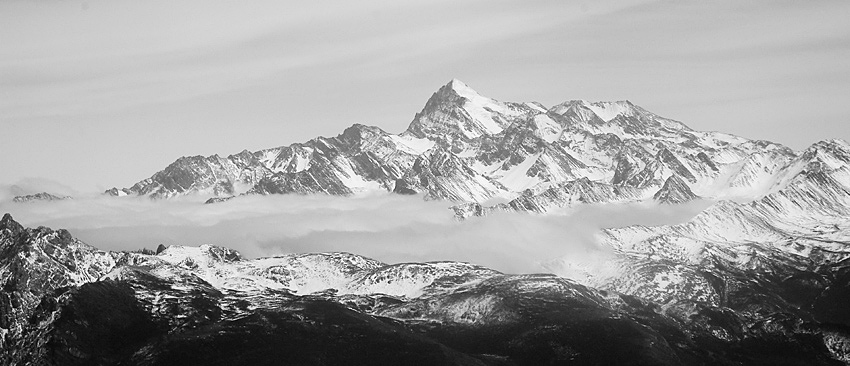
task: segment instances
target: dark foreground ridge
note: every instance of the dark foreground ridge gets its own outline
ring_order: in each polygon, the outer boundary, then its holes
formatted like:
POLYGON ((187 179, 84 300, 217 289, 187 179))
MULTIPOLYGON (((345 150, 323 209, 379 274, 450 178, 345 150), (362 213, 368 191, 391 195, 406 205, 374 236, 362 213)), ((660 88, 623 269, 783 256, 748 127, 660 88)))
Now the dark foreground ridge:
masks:
POLYGON ((246 260, 230 249, 210 246, 157 248, 157 254, 104 252, 76 240, 65 230, 23 228, 7 214, 0 221, 0 286, 0 328, 2 332, 1 364, 16 365, 281 365, 548 365, 843 365, 850 346, 850 274, 845 263, 828 268, 791 269, 774 262, 774 272, 755 274, 735 267, 711 273, 726 295, 719 307, 706 302, 682 300, 661 305, 635 296, 590 288, 553 275, 508 275, 470 264, 450 262, 387 264, 347 253, 315 253, 246 260), (302 290, 336 275, 349 284, 302 290), (222 282, 210 272, 224 273, 233 282, 222 282))

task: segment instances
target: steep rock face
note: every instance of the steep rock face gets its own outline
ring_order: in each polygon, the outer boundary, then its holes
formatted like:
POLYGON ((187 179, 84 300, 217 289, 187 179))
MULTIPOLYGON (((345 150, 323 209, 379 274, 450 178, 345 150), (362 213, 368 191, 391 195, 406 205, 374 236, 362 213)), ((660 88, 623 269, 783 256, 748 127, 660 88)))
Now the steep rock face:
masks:
POLYGON ((750 140, 722 133, 694 131, 680 122, 656 115, 628 101, 604 102, 569 101, 547 109, 539 104, 501 102, 481 95, 459 80, 452 80, 433 95, 403 133, 392 134, 375 127, 355 124, 336 137, 319 137, 303 143, 221 157, 185 157, 130 188, 108 190, 111 195, 146 195, 157 198, 194 194, 227 197, 242 194, 312 194, 352 195, 374 189, 406 194, 419 193, 428 199, 443 199, 458 202, 458 212, 487 212, 497 209, 510 209, 505 206, 467 209, 494 199, 505 201, 518 200, 513 209, 526 207, 538 213, 573 203, 552 192, 574 183, 588 181, 598 187, 610 185, 626 195, 611 198, 609 202, 650 200, 657 191, 673 196, 656 198, 661 201, 686 200, 694 196, 710 199, 752 200, 781 189, 806 161, 817 158, 829 165, 846 154, 846 142, 825 142, 822 154, 798 154, 783 146, 765 141, 750 140), (538 197, 533 204, 520 204, 530 196, 538 197))

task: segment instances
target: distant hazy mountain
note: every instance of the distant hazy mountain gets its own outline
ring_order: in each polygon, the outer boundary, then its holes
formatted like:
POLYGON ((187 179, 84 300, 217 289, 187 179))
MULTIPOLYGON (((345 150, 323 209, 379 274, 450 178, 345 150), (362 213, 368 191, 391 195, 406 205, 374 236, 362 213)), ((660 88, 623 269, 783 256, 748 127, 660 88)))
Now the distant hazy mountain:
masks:
POLYGON ((45 192, 40 193, 25 195, 15 196, 12 201, 18 203, 22 203, 40 201, 54 201, 71 199, 73 197, 67 196, 59 196, 55 195, 45 192))

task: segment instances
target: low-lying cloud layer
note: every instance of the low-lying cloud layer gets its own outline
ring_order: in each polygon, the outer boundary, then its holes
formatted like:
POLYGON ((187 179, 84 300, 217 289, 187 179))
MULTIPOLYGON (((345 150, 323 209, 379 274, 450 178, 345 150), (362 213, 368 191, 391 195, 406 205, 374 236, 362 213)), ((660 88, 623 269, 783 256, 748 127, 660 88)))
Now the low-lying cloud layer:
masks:
POLYGON ((453 260, 472 262, 510 273, 544 272, 539 263, 558 257, 568 257, 575 261, 605 259, 606 249, 598 246, 594 238, 599 229, 637 224, 652 225, 679 223, 687 220, 706 207, 706 203, 672 207, 645 204, 585 206, 550 215, 537 215, 521 213, 497 213, 487 217, 456 221, 448 202, 425 201, 420 197, 382 194, 355 197, 305 196, 292 195, 240 197, 226 202, 207 205, 198 197, 158 201, 134 197, 117 198, 102 196, 64 201, 24 203, 0 202, 0 211, 12 213, 16 220, 29 227, 44 226, 69 229, 79 239, 104 250, 131 250, 156 247, 159 243, 185 245, 213 244, 238 249, 246 258, 296 252, 347 251, 390 263, 420 261, 453 260))

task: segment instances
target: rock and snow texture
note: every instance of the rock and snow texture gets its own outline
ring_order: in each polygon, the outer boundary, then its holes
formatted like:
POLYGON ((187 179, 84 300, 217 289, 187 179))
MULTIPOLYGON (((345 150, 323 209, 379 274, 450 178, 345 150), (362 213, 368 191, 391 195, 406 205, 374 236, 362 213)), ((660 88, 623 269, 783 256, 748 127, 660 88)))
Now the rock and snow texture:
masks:
MULTIPOLYGON (((435 92, 407 129, 398 135, 374 127, 355 124, 336 137, 318 137, 307 142, 226 156, 183 157, 159 172, 129 188, 108 190, 109 195, 145 195, 158 198, 197 194, 223 198, 243 194, 320 193, 336 195, 348 195, 377 190, 424 194, 425 198, 450 200, 459 203, 458 213, 481 212, 497 209, 515 209, 542 212, 576 203, 640 201, 653 200, 665 203, 680 203, 697 198, 751 201, 782 189, 815 158, 826 164, 839 164, 842 157, 827 151, 797 153, 786 147, 766 141, 750 140, 724 133, 695 131, 681 123, 652 113, 628 101, 606 102, 568 101, 547 109, 538 103, 502 102, 483 96, 459 80, 453 80, 435 92), (499 207, 477 207, 494 199, 513 204, 499 207)), ((812 150, 821 145, 847 146, 845 142, 832 141, 813 145, 812 150)))

